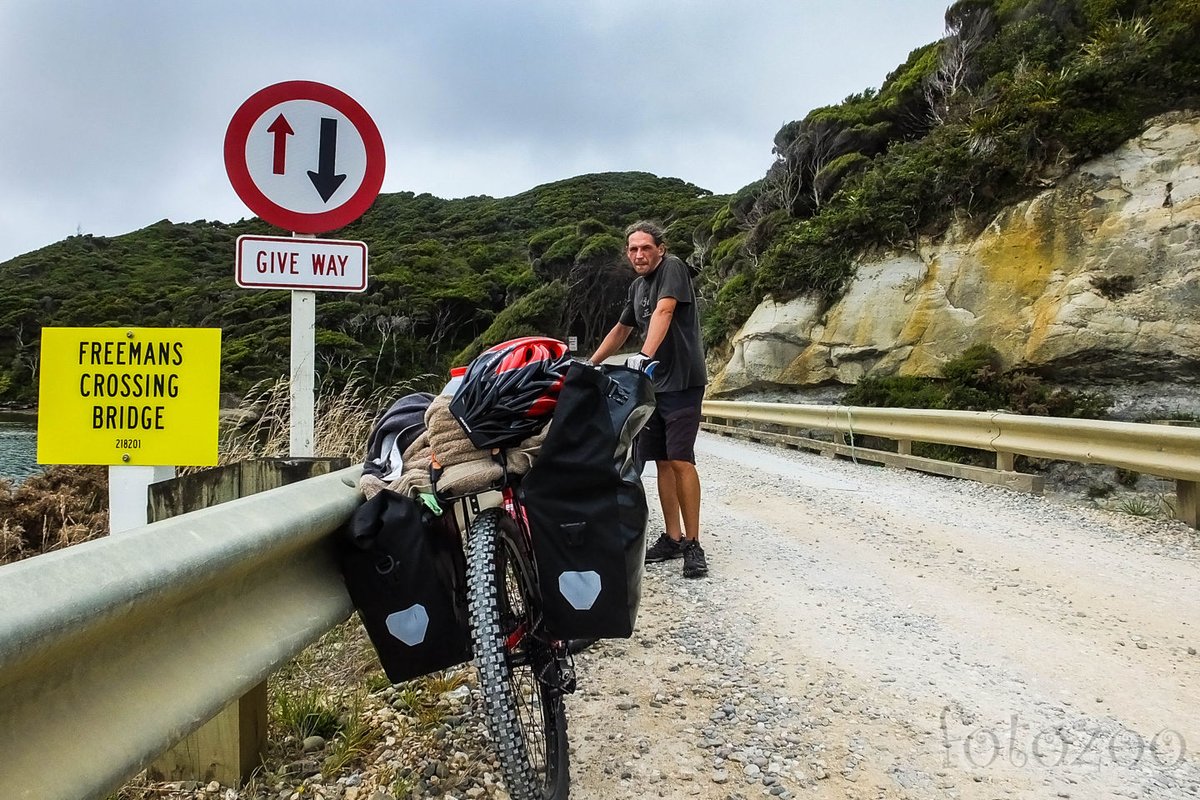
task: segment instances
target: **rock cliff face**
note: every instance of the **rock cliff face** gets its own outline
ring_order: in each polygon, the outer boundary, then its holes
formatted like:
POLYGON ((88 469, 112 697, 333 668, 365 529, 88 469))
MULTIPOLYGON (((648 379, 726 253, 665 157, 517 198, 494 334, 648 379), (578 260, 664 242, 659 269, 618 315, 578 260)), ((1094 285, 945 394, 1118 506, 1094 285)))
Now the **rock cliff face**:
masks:
POLYGON ((1031 368, 1061 383, 1200 383, 1200 114, 1179 114, 1156 119, 1140 136, 1109 155, 1086 164, 1037 197, 1001 212, 976 236, 955 228, 939 241, 923 243, 917 252, 898 253, 862 263, 845 296, 828 310, 805 298, 778 304, 767 297, 734 338, 732 357, 711 383, 710 397, 732 397, 764 390, 799 390, 850 384, 867 375, 938 375, 941 366, 977 341, 995 345, 1008 368, 1031 368))

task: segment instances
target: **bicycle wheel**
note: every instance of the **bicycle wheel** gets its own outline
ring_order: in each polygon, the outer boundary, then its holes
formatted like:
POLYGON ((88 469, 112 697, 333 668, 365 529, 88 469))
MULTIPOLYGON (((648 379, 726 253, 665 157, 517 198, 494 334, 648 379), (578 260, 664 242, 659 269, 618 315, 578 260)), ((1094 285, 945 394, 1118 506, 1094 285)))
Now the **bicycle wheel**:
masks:
POLYGON ((526 543, 514 520, 494 508, 481 511, 470 527, 467 550, 468 601, 475 660, 478 668, 487 724, 493 736, 510 797, 514 800, 565 800, 570 792, 566 720, 560 662, 537 629, 536 609, 538 604, 533 565, 526 543))

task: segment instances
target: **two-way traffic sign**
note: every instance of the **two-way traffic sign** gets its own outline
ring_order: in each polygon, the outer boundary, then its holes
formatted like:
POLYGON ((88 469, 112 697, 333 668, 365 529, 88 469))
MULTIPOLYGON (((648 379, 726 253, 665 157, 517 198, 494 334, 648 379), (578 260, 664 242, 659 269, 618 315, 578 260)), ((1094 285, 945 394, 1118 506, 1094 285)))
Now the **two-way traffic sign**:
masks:
POLYGON ((307 81, 288 81, 264 88, 247 99, 234 114, 224 140, 225 165, 234 190, 253 212, 271 224, 299 233, 316 234, 340 228, 361 216, 379 194, 385 170, 385 154, 381 134, 365 110, 348 95, 328 85, 307 81))

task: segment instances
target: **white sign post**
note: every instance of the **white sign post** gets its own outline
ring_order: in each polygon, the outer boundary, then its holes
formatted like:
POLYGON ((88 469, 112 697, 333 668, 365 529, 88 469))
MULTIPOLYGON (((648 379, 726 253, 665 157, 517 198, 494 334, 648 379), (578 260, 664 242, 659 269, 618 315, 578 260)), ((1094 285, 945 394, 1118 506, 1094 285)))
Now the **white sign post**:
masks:
POLYGON ((316 297, 313 291, 293 291, 291 295, 290 386, 290 443, 289 454, 294 457, 310 457, 315 455, 315 311, 316 297))
POLYGON ((364 109, 347 95, 322 83, 293 81, 272 85, 252 95, 237 109, 226 132, 224 145, 225 165, 234 189, 249 208, 267 222, 294 232, 295 238, 238 237, 237 284, 249 288, 286 288, 292 290, 291 358, 291 457, 309 457, 315 454, 313 411, 315 388, 315 290, 362 291, 366 288, 367 249, 364 243, 314 239, 312 235, 343 227, 362 215, 378 195, 385 169, 385 155, 380 132, 364 109))
POLYGON ((135 529, 148 524, 148 490, 151 485, 177 477, 175 466, 110 466, 108 468, 109 490, 109 533, 113 534, 135 529))

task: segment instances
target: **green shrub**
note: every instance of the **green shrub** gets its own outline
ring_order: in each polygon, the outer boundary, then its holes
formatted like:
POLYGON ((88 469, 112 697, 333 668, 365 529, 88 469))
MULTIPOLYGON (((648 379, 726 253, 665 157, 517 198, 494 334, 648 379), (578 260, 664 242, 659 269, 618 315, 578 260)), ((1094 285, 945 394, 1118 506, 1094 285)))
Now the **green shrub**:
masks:
POLYGON ((562 281, 555 281, 540 288, 520 299, 499 313, 484 332, 453 358, 454 364, 467 364, 482 351, 498 343, 522 336, 535 335, 553 335, 562 328, 561 317, 566 299, 566 290, 562 281))
POLYGON ((941 371, 943 377, 955 384, 970 386, 979 386, 988 383, 1000 369, 1000 357, 995 348, 985 344, 976 344, 967 348, 961 355, 944 365, 941 371))
POLYGON ((529 238, 527 245, 531 260, 541 257, 551 245, 573 232, 569 226, 559 226, 539 231, 529 238))
POLYGON ((846 392, 842 399, 843 404, 853 406, 902 408, 942 408, 942 398, 944 393, 938 382, 925 378, 909 376, 868 377, 863 378, 846 392))
POLYGON ((1018 414, 1081 418, 1101 418, 1111 404, 1111 399, 1101 394, 1067 390, 1046 385, 1038 376, 1023 371, 1003 372, 999 355, 990 345, 976 344, 943 366, 940 378, 905 376, 867 377, 847 391, 842 399, 842 404, 878 407, 914 408, 984 411, 999 410, 1018 414))
POLYGON ((703 333, 706 347, 716 347, 734 333, 749 317, 758 303, 757 296, 753 289, 753 281, 748 274, 737 274, 726 281, 717 292, 712 302, 706 307, 703 317, 703 333))
POLYGON ((535 272, 546 279, 551 280, 563 277, 575 262, 576 257, 584 243, 583 239, 573 234, 555 241, 535 263, 534 268, 535 272))
POLYGON ((575 230, 577 236, 585 239, 600 234, 607 234, 611 232, 610 226, 593 217, 590 217, 577 223, 575 230))
POLYGON ((829 302, 840 296, 853 272, 851 254, 838 237, 830 236, 830 226, 825 218, 818 217, 811 220, 795 223, 785 230, 772 247, 764 253, 754 286, 760 297, 771 292, 782 300, 801 295, 809 294, 829 302))
POLYGON ((746 234, 744 232, 723 240, 713 249, 709 257, 710 263, 714 265, 718 272, 728 273, 739 259, 745 255, 746 234))
POLYGON ((583 244, 575 256, 575 263, 617 262, 622 258, 625 247, 624 242, 610 232, 604 231, 591 235, 583 244))

